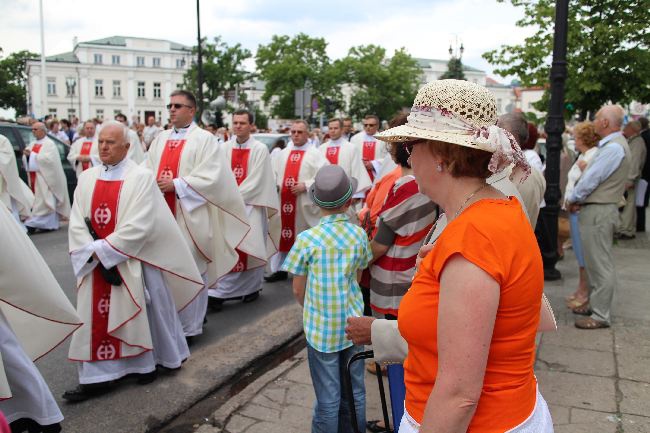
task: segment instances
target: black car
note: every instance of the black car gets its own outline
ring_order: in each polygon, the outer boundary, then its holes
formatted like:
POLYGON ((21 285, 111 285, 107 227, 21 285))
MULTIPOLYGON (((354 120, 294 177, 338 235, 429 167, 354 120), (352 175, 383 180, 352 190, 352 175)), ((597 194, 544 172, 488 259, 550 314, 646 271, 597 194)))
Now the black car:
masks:
MULTIPOLYGON (((23 151, 35 138, 32 133, 31 127, 10 122, 0 122, 0 135, 4 136, 9 140, 13 147, 20 177, 27 183, 27 174, 22 162, 23 151)), ((70 200, 72 201, 73 194, 77 184, 76 174, 74 168, 66 158, 71 147, 52 135, 48 134, 48 136, 56 145, 58 149, 66 178, 70 200)))

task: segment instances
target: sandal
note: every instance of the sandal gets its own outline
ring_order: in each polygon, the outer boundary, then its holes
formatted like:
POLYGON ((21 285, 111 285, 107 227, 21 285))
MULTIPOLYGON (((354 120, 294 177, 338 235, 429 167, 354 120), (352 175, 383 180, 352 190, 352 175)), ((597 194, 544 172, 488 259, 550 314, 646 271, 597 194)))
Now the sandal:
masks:
POLYGON ((583 303, 574 308, 571 309, 574 314, 589 316, 592 314, 592 311, 589 304, 589 301, 587 301, 583 303))
POLYGON ((566 304, 568 308, 573 310, 574 309, 582 306, 587 303, 588 303, 588 298, 582 299, 576 298, 578 297, 573 297, 573 299, 569 301, 570 300, 567 300, 566 304))
POLYGON ((581 329, 595 329, 608 328, 611 326, 607 322, 595 320, 590 317, 585 317, 575 321, 575 327, 581 329))
POLYGON ((371 432, 376 433, 383 433, 389 431, 393 431, 391 430, 387 430, 385 426, 383 425, 383 421, 381 420, 372 420, 366 422, 366 429, 371 432))

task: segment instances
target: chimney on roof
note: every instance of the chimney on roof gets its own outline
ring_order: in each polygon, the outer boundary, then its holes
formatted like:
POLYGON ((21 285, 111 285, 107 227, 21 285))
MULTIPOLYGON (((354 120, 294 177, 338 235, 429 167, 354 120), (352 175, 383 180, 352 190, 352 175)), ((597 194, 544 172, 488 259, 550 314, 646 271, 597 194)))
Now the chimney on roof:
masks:
POLYGON ((75 49, 78 44, 78 37, 76 36, 74 36, 72 40, 73 46, 73 50, 75 49))

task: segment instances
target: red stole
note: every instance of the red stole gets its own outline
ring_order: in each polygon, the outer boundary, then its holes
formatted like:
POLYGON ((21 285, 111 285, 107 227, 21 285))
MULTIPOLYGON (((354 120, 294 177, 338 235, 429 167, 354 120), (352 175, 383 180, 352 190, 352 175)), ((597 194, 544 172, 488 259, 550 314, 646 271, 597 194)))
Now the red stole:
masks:
POLYGON ((331 164, 338 165, 338 160, 339 156, 340 146, 331 146, 326 149, 326 157, 331 164))
MULTIPOLYGON (((185 139, 167 139, 160 161, 157 174, 157 179, 166 179, 170 180, 178 177, 179 166, 181 157, 186 141, 185 139)), ((176 216, 176 195, 174 191, 164 193, 165 199, 173 215, 176 216)))
MULTIPOLYGON (((247 171, 250 149, 232 148, 231 165, 231 169, 239 186, 247 177, 247 171)), ((231 272, 241 272, 247 270, 247 255, 238 249, 236 249, 238 256, 238 260, 231 272)))
MULTIPOLYGON (((362 158, 364 162, 371 161, 375 159, 375 153, 376 141, 364 141, 362 149, 362 158)), ((372 169, 366 169, 372 181, 374 181, 374 174, 372 169)))
MULTIPOLYGON (((32 192, 35 194, 36 178, 36 176, 37 172, 31 171, 29 173, 32 192)), ((32 147, 32 152, 33 152, 37 154, 40 152, 42 146, 43 145, 39 143, 35 143, 32 147)))
POLYGON ((295 228, 297 195, 296 197, 290 190, 298 181, 301 164, 305 153, 303 150, 292 150, 289 155, 284 173, 280 197, 281 199, 281 235, 279 247, 279 252, 288 252, 291 248, 295 240, 295 228))
MULTIPOLYGON (((88 156, 90 153, 93 141, 84 141, 80 150, 80 155, 88 156)), ((82 162, 82 171, 84 171, 89 168, 90 168, 90 162, 82 162)))
MULTIPOLYGON (((121 347, 120 340, 108 334, 108 322, 110 307, 110 299, 112 286, 104 280, 98 266, 93 270, 92 299, 91 354, 91 361, 97 361, 117 359, 121 359, 121 347)), ((123 181, 113 181, 97 180, 94 190, 91 205, 91 224, 100 239, 104 239, 114 231, 117 217, 119 197, 123 181)))

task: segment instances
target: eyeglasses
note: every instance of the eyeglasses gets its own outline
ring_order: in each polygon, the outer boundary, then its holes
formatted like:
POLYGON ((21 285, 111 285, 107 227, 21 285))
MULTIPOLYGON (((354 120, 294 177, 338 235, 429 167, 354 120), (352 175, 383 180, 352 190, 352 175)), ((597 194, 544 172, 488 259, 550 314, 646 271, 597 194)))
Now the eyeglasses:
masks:
POLYGON ((416 140, 414 141, 404 142, 403 145, 405 150, 409 156, 410 157, 412 153, 414 145, 417 144, 425 142, 425 140, 416 140))
POLYGON ((181 107, 194 108, 190 105, 178 103, 175 103, 171 104, 171 103, 166 106, 167 110, 171 110, 171 108, 178 109, 176 110, 183 108, 181 107))
POLYGON ((365 128, 370 127, 377 127, 377 124, 373 124, 367 123, 369 124, 363 124, 364 129, 365 128))
POLYGON ((289 132, 292 134, 303 134, 307 132, 308 131, 301 131, 293 130, 289 132))

